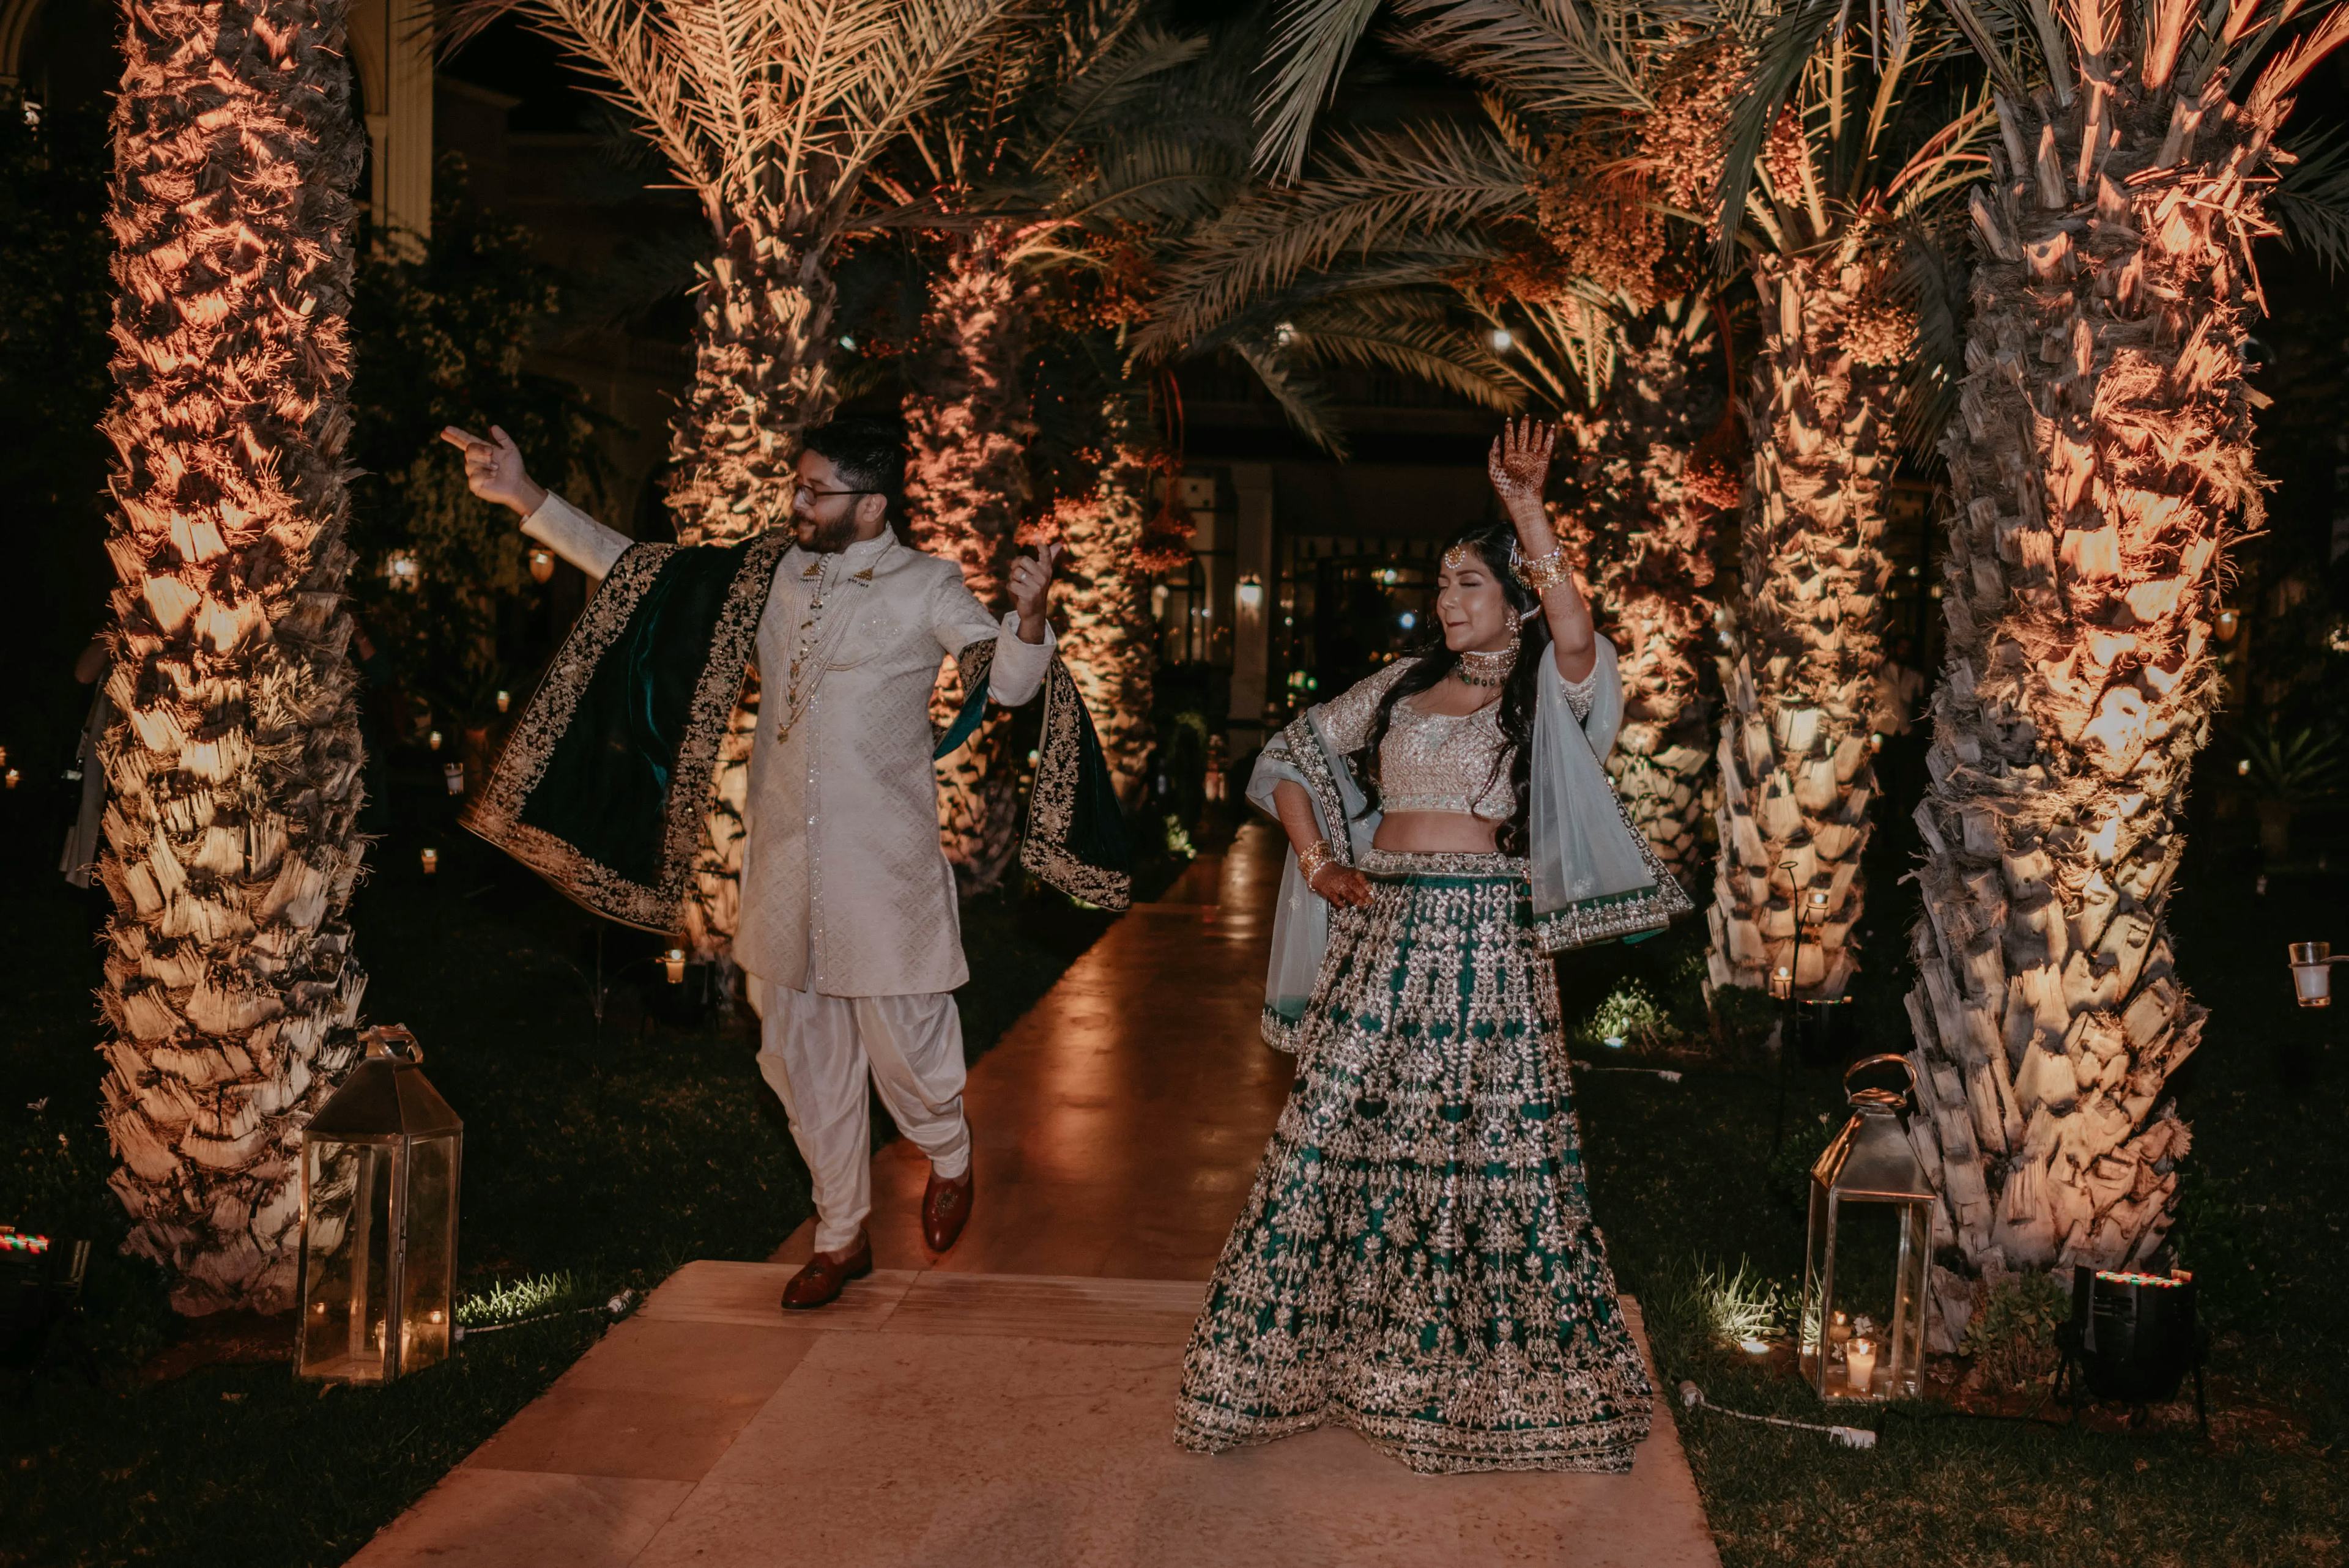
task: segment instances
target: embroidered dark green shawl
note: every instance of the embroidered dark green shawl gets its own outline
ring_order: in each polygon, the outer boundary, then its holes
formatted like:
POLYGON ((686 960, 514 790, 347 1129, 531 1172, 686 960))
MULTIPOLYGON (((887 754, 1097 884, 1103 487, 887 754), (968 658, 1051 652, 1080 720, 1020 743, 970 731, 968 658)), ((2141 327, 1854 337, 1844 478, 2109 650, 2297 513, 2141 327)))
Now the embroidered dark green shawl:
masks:
MULTIPOLYGON (((778 563, 792 542, 788 533, 770 532, 728 548, 637 543, 620 557, 593 597, 520 717, 485 785, 465 810, 462 825, 520 860, 595 913, 664 934, 678 929, 697 854, 706 841, 705 813, 718 758, 778 563)), ((1021 859, 1030 872, 1075 897, 1109 909, 1130 903, 1130 855, 1120 810, 1092 722, 1065 665, 1056 655, 1045 677, 1042 734, 1021 859)), ((968 702, 937 747, 941 758, 964 742, 983 717, 994 646, 988 638, 956 655, 968 702)))

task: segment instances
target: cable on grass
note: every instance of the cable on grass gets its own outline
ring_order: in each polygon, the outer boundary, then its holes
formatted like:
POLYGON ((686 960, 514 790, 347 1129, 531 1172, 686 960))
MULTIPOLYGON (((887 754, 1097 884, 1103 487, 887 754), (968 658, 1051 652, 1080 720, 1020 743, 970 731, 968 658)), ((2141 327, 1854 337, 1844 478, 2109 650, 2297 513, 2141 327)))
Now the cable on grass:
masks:
POLYGON ((517 1326, 575 1315, 599 1314, 616 1319, 624 1315, 636 1304, 636 1293, 632 1289, 625 1289, 600 1305, 539 1314, 502 1323, 469 1326, 460 1324, 455 1326, 453 1336, 458 1343, 475 1336, 501 1331, 517 1326))
POLYGON ((1712 1403, 1695 1383, 1684 1380, 1678 1387, 1682 1406, 1691 1408, 1704 1408, 1738 1418, 1786 1428, 1824 1433, 1838 1445, 1857 1449, 1872 1449, 1877 1446, 1878 1434, 1868 1429, 1839 1425, 1824 1425, 1731 1409, 1712 1403))

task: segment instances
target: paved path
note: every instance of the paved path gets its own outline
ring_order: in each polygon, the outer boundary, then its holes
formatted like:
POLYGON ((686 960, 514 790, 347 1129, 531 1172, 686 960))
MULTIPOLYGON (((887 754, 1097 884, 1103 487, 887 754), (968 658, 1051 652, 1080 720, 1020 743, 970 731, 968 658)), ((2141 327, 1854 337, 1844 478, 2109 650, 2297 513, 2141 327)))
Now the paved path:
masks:
POLYGON ((824 1312, 785 1319, 774 1301, 810 1241, 804 1229, 769 1264, 695 1263, 355 1558, 366 1567, 616 1568, 624 1564, 1152 1568, 1393 1568, 1534 1563, 1607 1568, 1718 1568, 1697 1496, 1666 1408, 1629 1476, 1417 1477, 1340 1429, 1212 1459, 1180 1451, 1169 1439, 1182 1342, 1292 1075, 1254 1033, 1278 860, 1270 834, 1253 825, 1229 856, 1203 858, 1167 895, 1118 923, 973 1071, 968 1099, 977 1140, 978 1207, 963 1240, 945 1259, 923 1249, 914 1218, 924 1175, 918 1156, 900 1142, 876 1157, 875 1273, 824 1312))

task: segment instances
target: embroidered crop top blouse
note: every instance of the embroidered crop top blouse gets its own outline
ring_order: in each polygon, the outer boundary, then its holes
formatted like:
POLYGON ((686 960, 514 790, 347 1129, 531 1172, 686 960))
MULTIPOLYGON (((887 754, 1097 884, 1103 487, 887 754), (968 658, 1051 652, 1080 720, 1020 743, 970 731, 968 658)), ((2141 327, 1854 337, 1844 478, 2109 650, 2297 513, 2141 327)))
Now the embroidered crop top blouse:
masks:
MULTIPOLYGON (((1470 714, 1453 716, 1420 711, 1416 694, 1396 702, 1379 754, 1379 808, 1385 812, 1417 811, 1471 814, 1489 821, 1505 821, 1515 814, 1514 787, 1508 762, 1509 743, 1499 727, 1497 700, 1470 714)), ((1347 756, 1367 746, 1384 694, 1414 661, 1400 658, 1324 706, 1319 720, 1333 750, 1347 756)), ((1563 683, 1569 707, 1578 721, 1588 717, 1596 691, 1597 667, 1581 681, 1563 683)))

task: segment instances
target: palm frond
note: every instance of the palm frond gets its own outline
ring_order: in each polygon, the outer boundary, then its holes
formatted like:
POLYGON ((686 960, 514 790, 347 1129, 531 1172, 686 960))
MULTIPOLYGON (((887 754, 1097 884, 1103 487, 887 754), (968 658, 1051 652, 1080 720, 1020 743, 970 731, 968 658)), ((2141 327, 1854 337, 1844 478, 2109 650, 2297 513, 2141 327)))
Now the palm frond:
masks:
POLYGON ((1842 25, 1844 0, 1798 0, 1776 17, 1757 46, 1748 82, 1733 112, 1723 141, 1724 161, 1717 221, 1716 262, 1725 273, 1736 263, 1738 240, 1768 137, 1819 46, 1842 25))
POLYGON ((1966 271, 1957 249, 1961 235, 1953 225, 1939 230, 1912 220, 1900 226, 1900 265, 1894 278, 1894 295, 1915 310, 1918 323, 1915 351, 1903 369, 1899 420, 1899 440, 1909 452, 1929 459, 1957 410, 1959 389, 1965 373, 1966 271))
POLYGON ((1333 458, 1347 457, 1346 442, 1335 421, 1333 404, 1325 390, 1304 375, 1294 359, 1271 345, 1254 339, 1236 341, 1230 346, 1255 374, 1296 428, 1333 458))
POLYGON ((1392 294, 1339 300, 1320 308, 1298 313, 1294 322, 1298 347, 1311 359, 1361 366, 1382 366, 1495 409, 1512 410, 1524 403, 1524 383, 1513 368, 1490 352, 1454 301, 1409 294, 1392 294))
POLYGON ((2330 275, 2337 275, 2349 257, 2349 137, 2332 129, 2305 139, 2293 151, 2298 158, 2280 181, 2273 196, 2287 244, 2306 249, 2322 262, 2330 275))
POLYGON ((1576 0, 1402 0, 1398 9, 1409 21, 1392 33, 1399 46, 1485 87, 1506 93, 1524 110, 1549 114, 1599 111, 1634 112, 1651 107, 1648 80, 1655 39, 1671 26, 1629 5, 1611 4, 1594 8, 1576 0))
POLYGON ((1343 255, 1427 247, 1461 251, 1461 227, 1531 211, 1525 163, 1495 131, 1435 123, 1338 142, 1331 171, 1299 188, 1263 190, 1238 203, 1201 236, 1173 276, 1155 314, 1164 331, 1186 339, 1235 311, 1252 295, 1278 291, 1309 269, 1328 265, 1343 255))
POLYGON ((1256 160, 1260 170, 1276 178, 1294 180, 1301 171, 1316 111, 1332 94, 1350 57, 1367 30, 1381 0, 1286 0, 1267 59, 1272 74, 1258 100, 1256 160))

